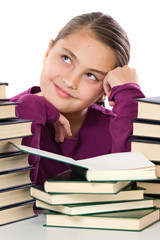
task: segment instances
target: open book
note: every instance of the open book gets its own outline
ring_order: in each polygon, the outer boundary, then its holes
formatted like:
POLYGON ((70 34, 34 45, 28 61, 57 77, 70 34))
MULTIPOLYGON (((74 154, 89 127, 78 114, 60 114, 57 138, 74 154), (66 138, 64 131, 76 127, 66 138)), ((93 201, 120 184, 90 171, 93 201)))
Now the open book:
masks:
POLYGON ((142 154, 139 152, 133 152, 115 153, 103 155, 91 158, 80 160, 75 160, 71 158, 63 156, 49 152, 33 148, 13 143, 10 143, 23 152, 43 157, 73 165, 83 170, 84 170, 85 176, 88 181, 109 181, 132 180, 137 180, 156 179, 155 165, 142 154))

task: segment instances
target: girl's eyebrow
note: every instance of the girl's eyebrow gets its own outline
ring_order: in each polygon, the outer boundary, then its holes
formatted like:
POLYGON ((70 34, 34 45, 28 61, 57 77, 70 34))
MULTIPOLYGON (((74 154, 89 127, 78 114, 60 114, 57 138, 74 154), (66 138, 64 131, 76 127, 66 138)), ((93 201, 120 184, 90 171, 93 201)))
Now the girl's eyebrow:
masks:
POLYGON ((74 53, 69 50, 70 49, 62 48, 64 50, 69 54, 72 55, 70 56, 74 58, 74 60, 78 61, 78 60, 74 53))
POLYGON ((103 76, 106 76, 108 72, 106 72, 94 69, 90 68, 88 70, 92 72, 94 72, 99 74, 103 76))
MULTIPOLYGON (((99 70, 91 68, 89 68, 88 71, 97 73, 103 76, 106 76, 108 72, 106 72, 99 70)), ((63 48, 63 50, 67 52, 71 57, 74 57, 72 58, 76 61, 78 61, 78 60, 75 54, 71 51, 69 49, 63 48)))

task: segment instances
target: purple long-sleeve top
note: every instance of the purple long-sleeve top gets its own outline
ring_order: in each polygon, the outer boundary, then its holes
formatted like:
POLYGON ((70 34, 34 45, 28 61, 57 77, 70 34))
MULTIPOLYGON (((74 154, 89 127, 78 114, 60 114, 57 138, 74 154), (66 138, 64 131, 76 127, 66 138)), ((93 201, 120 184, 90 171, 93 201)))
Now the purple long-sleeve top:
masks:
MULTIPOLYGON (((40 87, 33 87, 9 100, 20 103, 16 108, 16 114, 19 118, 36 120, 32 124, 31 129, 34 136, 23 138, 23 144, 29 146, 55 153, 71 157, 76 160, 93 157, 95 156, 117 152, 121 152, 130 151, 130 143, 128 140, 129 136, 132 132, 132 125, 131 120, 137 116, 137 103, 134 99, 145 97, 138 84, 133 84, 129 83, 120 86, 114 87, 111 93, 110 99, 115 101, 112 111, 96 104, 89 107, 86 118, 78 133, 77 137, 74 139, 65 138, 64 143, 57 143, 54 138, 55 132, 53 127, 49 122, 56 122, 59 117, 59 111, 44 98, 33 94, 40 91, 40 87)), ((29 163, 35 166, 31 173, 31 179, 37 184, 43 184, 45 180, 55 176, 70 168, 69 165, 44 158, 39 158, 38 156, 30 155, 29 159, 29 163)))

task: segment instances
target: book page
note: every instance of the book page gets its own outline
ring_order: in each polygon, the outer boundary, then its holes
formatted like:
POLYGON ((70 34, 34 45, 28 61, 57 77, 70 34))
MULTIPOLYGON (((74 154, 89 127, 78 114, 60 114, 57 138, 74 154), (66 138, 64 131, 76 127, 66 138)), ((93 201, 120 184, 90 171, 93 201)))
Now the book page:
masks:
POLYGON ((136 169, 150 167, 154 166, 154 164, 150 161, 142 154, 139 152, 132 152, 116 153, 108 154, 96 157, 80 160, 75 161, 74 159, 60 155, 45 151, 29 147, 23 145, 19 145, 14 143, 11 143, 20 150, 31 154, 36 155, 47 158, 77 166, 91 170, 123 170, 136 169))

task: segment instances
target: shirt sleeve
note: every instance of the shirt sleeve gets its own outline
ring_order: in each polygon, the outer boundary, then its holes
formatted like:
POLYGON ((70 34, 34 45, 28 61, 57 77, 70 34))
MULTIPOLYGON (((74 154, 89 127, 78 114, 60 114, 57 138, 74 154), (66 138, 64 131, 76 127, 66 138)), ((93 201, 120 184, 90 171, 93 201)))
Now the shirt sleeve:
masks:
MULTIPOLYGON (((31 94, 27 92, 22 93, 24 94, 20 94, 14 98, 13 98, 9 100, 16 101, 19 103, 16 107, 16 116, 23 119, 29 119, 34 120, 31 126, 31 129, 33 136, 23 138, 22 144, 40 149, 40 141, 41 131, 42 127, 46 124, 47 121, 56 122, 59 118, 60 113, 59 112, 52 104, 47 101, 44 97, 35 95, 36 94, 31 94)), ((29 159, 29 163, 34 166, 34 168, 31 172, 31 180, 35 182, 37 177, 39 161, 41 159, 37 156, 31 156, 30 154, 29 159)))
POLYGON ((138 103, 134 100, 137 98, 143 98, 145 97, 141 90, 139 85, 137 84, 132 83, 128 83, 126 84, 114 87, 110 96, 109 100, 115 102, 113 109, 113 114, 114 112, 115 116, 111 121, 110 126, 110 132, 112 139, 112 152, 122 152, 131 151, 131 144, 128 140, 130 135, 133 131, 133 123, 130 121, 133 120, 136 116, 137 118, 138 107, 138 103))

